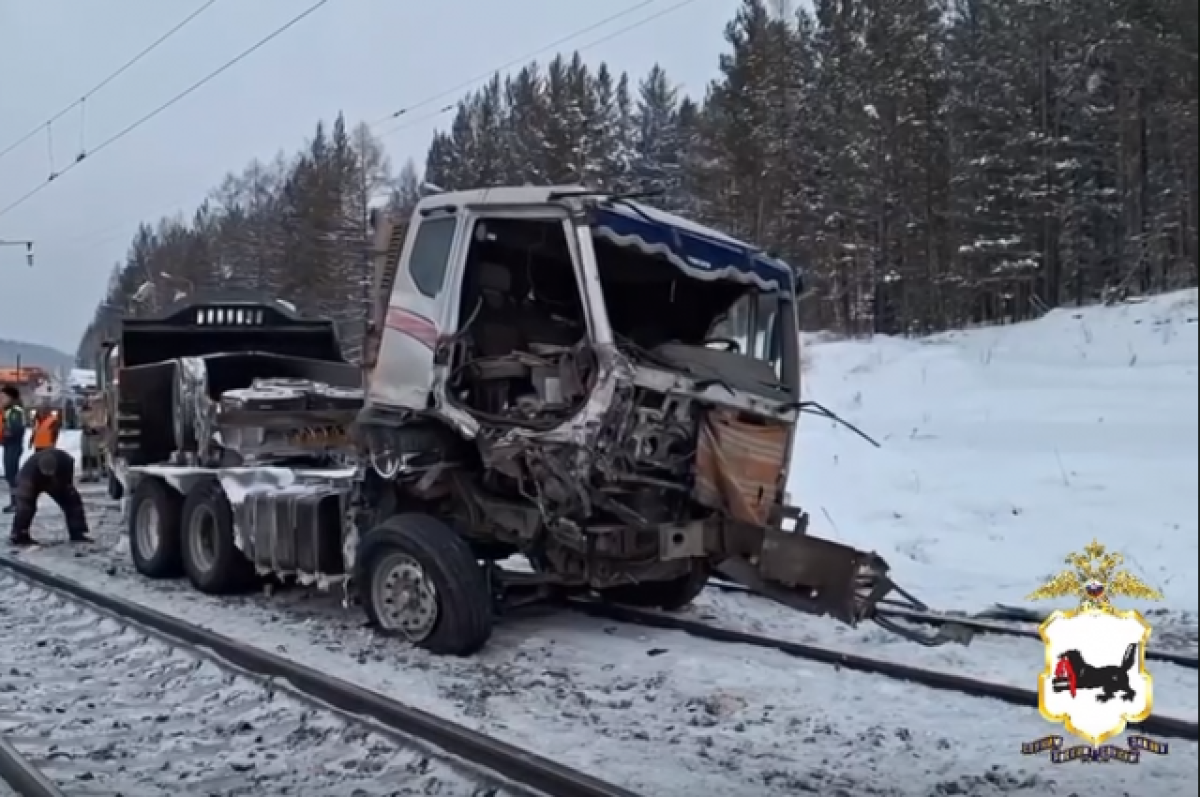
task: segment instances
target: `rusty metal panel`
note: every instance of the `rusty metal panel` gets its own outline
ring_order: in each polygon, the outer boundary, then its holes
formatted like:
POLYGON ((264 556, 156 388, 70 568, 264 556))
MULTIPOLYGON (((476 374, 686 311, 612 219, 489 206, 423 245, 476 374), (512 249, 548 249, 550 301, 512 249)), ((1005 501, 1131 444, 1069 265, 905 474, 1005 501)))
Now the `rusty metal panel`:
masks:
POLYGON ((708 411, 702 422, 696 461, 696 498, 705 505, 724 509, 736 520, 757 525, 767 524, 770 510, 777 500, 780 476, 785 471, 789 434, 787 425, 752 423, 738 420, 735 414, 719 410, 708 411))

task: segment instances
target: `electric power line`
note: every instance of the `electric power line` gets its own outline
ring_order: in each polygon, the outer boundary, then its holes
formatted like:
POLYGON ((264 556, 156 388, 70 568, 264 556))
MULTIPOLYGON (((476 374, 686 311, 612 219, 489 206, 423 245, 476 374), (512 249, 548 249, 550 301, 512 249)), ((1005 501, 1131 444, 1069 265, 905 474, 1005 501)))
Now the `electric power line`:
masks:
MULTIPOLYGON (((143 116, 103 141, 92 150, 93 155, 107 148, 149 121, 240 62, 279 36, 329 2, 329 0, 319 0, 308 8, 205 76, 143 116)), ((0 211, 0 219, 30 199, 48 186, 56 179, 84 161, 77 160, 65 167, 62 171, 38 185, 0 211)))
MULTIPOLYGON (((637 4, 560 38, 518 58, 506 62, 444 91, 387 115, 374 122, 372 127, 397 118, 458 91, 465 89, 500 72, 534 59, 543 53, 574 40, 621 18, 655 4, 662 0, 643 0, 637 4)), ((603 44, 664 16, 691 4, 697 0, 683 0, 657 13, 613 31, 579 48, 580 52, 603 44)), ((383 132, 381 136, 388 136, 455 109, 454 103, 383 132)), ((125 228, 136 222, 119 222, 92 233, 76 236, 72 241, 94 240, 99 236, 125 228)), ((121 232, 104 236, 104 241, 117 238, 121 232)), ((179 211, 184 203, 175 203, 171 209, 179 211)), ((162 210, 159 216, 168 210, 162 210)), ((0 211, 1 216, 7 211, 0 211)))
MULTIPOLYGON (((516 65, 526 63, 541 54, 600 27, 607 23, 653 4, 660 0, 646 0, 639 4, 559 40, 519 59, 514 60, 421 102, 385 118, 395 118, 417 107, 421 107, 448 95, 464 90, 483 80, 489 79, 492 75, 516 65)), ((578 48, 578 53, 612 40, 696 2, 698 0, 682 0, 653 14, 624 26, 578 48)), ((456 105, 450 104, 412 120, 405 122, 378 135, 389 136, 453 110, 456 105)))
POLYGON ((659 0, 642 0, 642 1, 615 14, 611 15, 584 28, 575 31, 536 50, 502 64, 450 88, 440 92, 412 105, 404 107, 379 119, 374 124, 378 124, 398 118, 447 96, 456 93, 490 77, 494 74, 525 63, 544 53, 612 22, 661 1, 659 0))
POLYGON ((208 0, 181 21, 172 27, 77 99, 15 141, 0 151, 0 160, 74 109, 85 104, 88 99, 110 84, 174 35, 215 4, 219 0, 208 0))
MULTIPOLYGON (((654 4, 661 0, 644 0, 638 4, 628 8, 581 29, 537 49, 517 59, 511 60, 473 78, 455 86, 455 88, 445 90, 436 95, 432 95, 424 100, 385 116, 375 123, 397 118, 417 108, 421 108, 444 97, 469 88, 473 85, 513 66, 532 60, 537 56, 550 50, 559 47, 568 42, 595 30, 609 23, 654 4)), ((610 32, 594 41, 588 43, 577 49, 581 53, 588 49, 599 46, 642 26, 651 23, 655 20, 694 4, 695 0, 680 0, 679 2, 645 18, 641 19, 610 32)), ((455 108, 453 103, 432 113, 424 115, 379 134, 383 136, 389 136, 427 120, 443 114, 455 108)), ((122 222, 96 231, 95 235, 102 235, 125 227, 132 222, 122 222)), ((85 234, 71 240, 77 241, 94 238, 94 235, 85 234)), ((177 203, 171 207, 175 210, 180 210, 182 203, 177 203)), ((4 216, 12 206, 0 212, 0 216, 4 216)), ((109 240, 121 234, 107 236, 104 240, 109 240)), ((308 9, 305 14, 316 11, 316 7, 308 9)), ((43 184, 36 189, 40 190, 47 185, 43 184)), ((292 21, 299 22, 299 18, 292 21)), ((193 85, 193 89, 199 87, 193 85)), ((249 54, 245 52, 242 56, 249 54)))

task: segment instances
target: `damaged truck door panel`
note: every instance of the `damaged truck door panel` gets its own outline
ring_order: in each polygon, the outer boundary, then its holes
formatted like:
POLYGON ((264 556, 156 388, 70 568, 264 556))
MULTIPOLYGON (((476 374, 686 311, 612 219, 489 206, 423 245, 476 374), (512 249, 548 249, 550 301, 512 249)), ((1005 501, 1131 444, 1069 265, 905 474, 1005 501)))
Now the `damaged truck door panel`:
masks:
POLYGON ((137 568, 150 578, 186 574, 197 588, 213 594, 243 589, 264 575, 324 586, 341 584, 377 628, 437 653, 467 655, 487 643, 496 612, 514 604, 575 593, 670 610, 689 604, 714 572, 793 607, 853 624, 867 618, 893 586, 879 557, 807 535, 808 517, 787 498, 788 471, 802 402, 795 280, 790 267, 741 242, 623 197, 576 188, 508 187, 445 193, 423 198, 410 219, 376 224, 376 289, 363 370, 342 359, 332 323, 299 317, 271 300, 196 299, 156 320, 125 321, 115 379, 117 472, 129 494, 129 536, 137 568), (503 566, 514 555, 528 560, 529 569, 503 566))

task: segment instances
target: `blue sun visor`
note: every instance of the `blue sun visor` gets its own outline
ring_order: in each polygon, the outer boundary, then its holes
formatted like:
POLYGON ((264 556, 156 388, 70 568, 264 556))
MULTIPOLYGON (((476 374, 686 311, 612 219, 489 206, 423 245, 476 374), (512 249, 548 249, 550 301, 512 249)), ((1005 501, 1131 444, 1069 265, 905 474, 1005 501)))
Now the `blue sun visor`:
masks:
POLYGON ((690 277, 706 281, 729 280, 752 286, 764 292, 777 292, 790 299, 794 294, 794 275, 790 266, 756 248, 711 229, 670 213, 627 200, 595 205, 591 208, 591 224, 593 235, 618 246, 633 248, 647 255, 664 257, 690 277))

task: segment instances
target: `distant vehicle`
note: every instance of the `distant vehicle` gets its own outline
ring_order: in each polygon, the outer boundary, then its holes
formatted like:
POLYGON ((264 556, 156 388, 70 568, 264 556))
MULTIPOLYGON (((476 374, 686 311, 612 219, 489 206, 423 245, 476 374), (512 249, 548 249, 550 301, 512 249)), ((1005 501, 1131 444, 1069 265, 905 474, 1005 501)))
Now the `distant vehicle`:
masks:
POLYGON ((89 369, 72 368, 68 374, 67 383, 70 389, 79 391, 94 390, 98 384, 97 371, 89 369))

